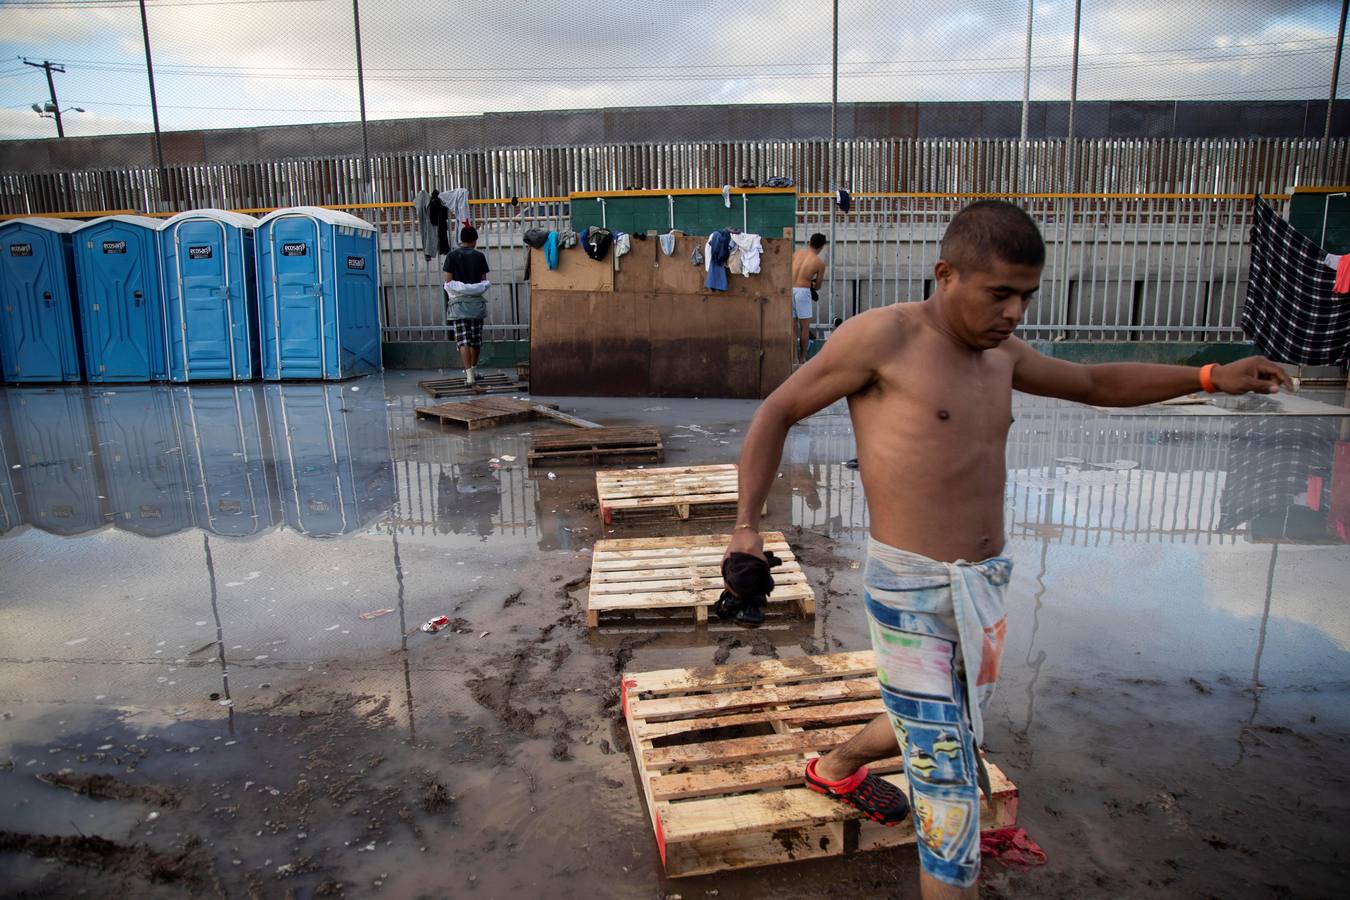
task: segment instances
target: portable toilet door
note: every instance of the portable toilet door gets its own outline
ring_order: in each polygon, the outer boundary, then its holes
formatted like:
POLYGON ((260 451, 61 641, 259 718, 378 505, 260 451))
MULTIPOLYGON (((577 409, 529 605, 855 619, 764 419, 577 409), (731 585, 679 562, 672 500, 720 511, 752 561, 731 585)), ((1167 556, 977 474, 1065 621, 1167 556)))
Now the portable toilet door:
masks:
POLYGON ((129 215, 115 215, 97 219, 80 226, 73 234, 86 379, 91 382, 140 382, 168 380, 162 308, 162 289, 158 237, 162 222, 152 218, 129 215))
POLYGON ((22 218, 0 223, 0 299, 3 303, 0 328, 0 380, 11 382, 77 382, 81 377, 77 321, 74 311, 75 292, 71 234, 81 223, 49 218, 22 218))
POLYGON ((380 368, 379 286, 378 235, 373 225, 347 213, 315 207, 295 207, 276 211, 262 218, 257 239, 263 378, 267 380, 314 379, 337 380, 376 371, 380 368))
POLYGON ((160 239, 164 277, 164 318, 166 326, 169 380, 176 382, 201 381, 247 381, 259 376, 257 300, 253 243, 258 220, 247 215, 216 209, 200 209, 177 214, 165 221, 160 239))

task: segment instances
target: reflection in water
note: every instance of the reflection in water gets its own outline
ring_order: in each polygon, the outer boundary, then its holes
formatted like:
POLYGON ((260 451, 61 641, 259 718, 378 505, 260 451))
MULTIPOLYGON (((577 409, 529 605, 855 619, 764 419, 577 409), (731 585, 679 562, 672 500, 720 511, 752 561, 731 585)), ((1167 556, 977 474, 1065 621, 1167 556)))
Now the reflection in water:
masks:
POLYGON ((334 536, 358 531, 390 508, 395 500, 386 416, 379 384, 368 384, 366 394, 335 384, 269 385, 264 388, 283 518, 294 530, 313 536, 334 536))
POLYGON ((89 394, 97 448, 96 456, 115 527, 150 537, 160 537, 181 531, 193 525, 190 504, 192 495, 172 395, 168 390, 150 386, 120 386, 114 390, 95 389, 89 394))
POLYGON ((104 500, 98 485, 97 463, 85 392, 81 389, 6 389, 4 407, 7 427, 0 429, 10 435, 14 449, 13 465, 21 465, 20 469, 11 469, 20 520, 53 534, 70 536, 97 529, 105 525, 104 500))
MULTIPOLYGON (((1347 511, 1339 508, 1340 493, 1333 494, 1333 484, 1340 487, 1333 475, 1339 423, 1331 419, 1293 420, 1288 418, 1266 417, 1240 420, 1233 429, 1227 476, 1221 502, 1220 527, 1231 531, 1245 526, 1253 540, 1323 542, 1344 540, 1332 522, 1343 520, 1347 511)), ((1350 472, 1336 472, 1342 478, 1350 477, 1350 472)))
POLYGON ((69 536, 90 532, 108 524, 149 537, 161 537, 193 527, 225 536, 250 536, 283 523, 299 532, 319 538, 365 530, 394 503, 395 491, 382 377, 363 378, 364 392, 351 384, 288 384, 185 387, 120 385, 116 388, 7 389, 0 400, 0 445, 7 463, 0 491, 0 534, 26 523, 53 534, 69 536))

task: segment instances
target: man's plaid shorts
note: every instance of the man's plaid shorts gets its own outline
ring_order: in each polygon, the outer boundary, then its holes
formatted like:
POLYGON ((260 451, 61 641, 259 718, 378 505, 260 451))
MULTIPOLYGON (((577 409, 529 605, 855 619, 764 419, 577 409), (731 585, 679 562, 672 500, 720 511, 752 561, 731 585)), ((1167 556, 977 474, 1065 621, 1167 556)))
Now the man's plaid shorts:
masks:
POLYGON ((448 319, 448 324, 458 346, 480 347, 482 343, 483 319, 448 319))

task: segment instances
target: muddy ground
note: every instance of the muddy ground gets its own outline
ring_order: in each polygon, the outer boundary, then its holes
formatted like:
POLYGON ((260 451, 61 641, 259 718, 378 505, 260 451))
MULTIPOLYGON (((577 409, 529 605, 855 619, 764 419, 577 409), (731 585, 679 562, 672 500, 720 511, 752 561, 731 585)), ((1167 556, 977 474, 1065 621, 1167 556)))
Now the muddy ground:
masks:
MULTIPOLYGON (((912 847, 675 881, 664 878, 636 780, 617 694, 620 673, 864 648, 867 639, 857 595, 865 525, 839 498, 856 495, 836 419, 808 462, 787 461, 766 524, 785 530, 819 596, 815 621, 776 620, 758 631, 686 625, 587 631, 584 612, 590 545, 601 536, 587 469, 531 477, 537 527, 523 541, 501 537, 504 506, 491 506, 492 531, 448 529, 431 536, 375 526, 356 536, 322 543, 273 535, 231 550, 213 536, 209 590, 224 596, 253 567, 295 569, 274 595, 217 605, 217 618, 194 611, 200 642, 166 624, 167 649, 127 623, 151 580, 136 549, 151 542, 119 533, 67 541, 31 530, 0 543, 8 623, 49 622, 38 585, 105 611, 88 622, 127 635, 121 650, 69 644, 80 627, 41 640, 26 626, 4 641, 0 703, 0 883, 11 897, 499 897, 917 897, 912 847), (379 552, 381 581, 352 581, 346 618, 335 617, 319 574, 379 552), (102 592, 34 561, 70 563, 87 555, 137 568, 102 592), (452 617, 451 627, 430 636, 416 626, 435 611, 452 617), (263 621, 240 645, 214 635, 263 621), (350 612, 394 609, 369 621, 350 612), (475 576, 454 569, 469 554, 475 576)), ((1350 785, 1344 767, 1350 730, 1350 653, 1343 605, 1350 563, 1345 546, 1290 547, 1141 541, 1104 547, 1069 543, 1051 529, 1009 545, 1016 562, 1003 684, 987 723, 989 754, 1021 789, 1019 822, 1048 854, 1046 866, 1022 872, 987 862, 981 888, 986 897, 1338 897, 1350 872, 1350 785), (1277 586, 1261 614, 1268 573, 1277 586)), ((669 463, 730 459, 751 406, 717 406, 669 463)), ((482 461, 502 451, 501 436, 467 440, 457 470, 502 479, 482 461)), ((403 433, 394 461, 433 459, 446 439, 429 429, 403 433)), ((718 532, 718 524, 644 525, 623 535, 718 532)), ((667 400, 644 420, 689 419, 692 408, 667 400)), ((455 494, 466 520, 481 521, 476 491, 455 494)), ((203 536, 186 531, 180 547, 155 553, 198 553, 203 536)), ((146 600, 136 621, 165 614, 146 600)))

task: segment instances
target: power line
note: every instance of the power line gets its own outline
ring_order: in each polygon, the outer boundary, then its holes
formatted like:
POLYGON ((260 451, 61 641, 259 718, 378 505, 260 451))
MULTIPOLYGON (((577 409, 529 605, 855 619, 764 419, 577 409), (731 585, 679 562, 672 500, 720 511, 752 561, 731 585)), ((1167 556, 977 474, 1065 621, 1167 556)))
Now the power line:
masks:
MULTIPOLYGON (((1334 43, 1315 38, 1241 45, 1230 48, 1206 46, 1127 51, 1109 51, 1080 54, 1082 59, 1122 56, 1148 56, 1206 51, 1220 55, 1204 57, 1188 57, 1183 60, 1159 60, 1135 61, 1128 64, 1153 66, 1171 62, 1203 62, 1286 57, 1290 55, 1312 55, 1333 50, 1334 43), (1233 52, 1255 47, 1269 47, 1316 43, 1309 47, 1295 47, 1270 53, 1233 52)), ((812 66, 821 67, 827 63, 722 63, 718 64, 605 64, 566 66, 444 67, 436 68, 425 66, 393 67, 365 67, 367 75, 414 73, 473 74, 499 72, 546 71, 676 71, 722 69, 758 69, 812 66)), ((179 74, 205 73, 214 75, 247 74, 257 77, 302 77, 303 73, 322 75, 329 72, 343 74, 354 70, 350 67, 314 66, 237 66, 198 64, 166 64, 159 68, 179 74)), ((945 66, 969 62, 1021 62, 1021 56, 996 56, 992 57, 949 57, 907 58, 903 64, 933 63, 945 66)), ((138 64, 117 60, 86 60, 70 58, 64 64, 87 68, 110 67, 114 70, 126 69, 139 70, 138 64)), ((900 65, 895 59, 843 61, 841 67, 900 65)), ((1038 59, 1069 59, 1072 54, 1041 54, 1038 59)), ((1063 67, 1041 66, 1037 70, 1056 70, 1063 67)))

